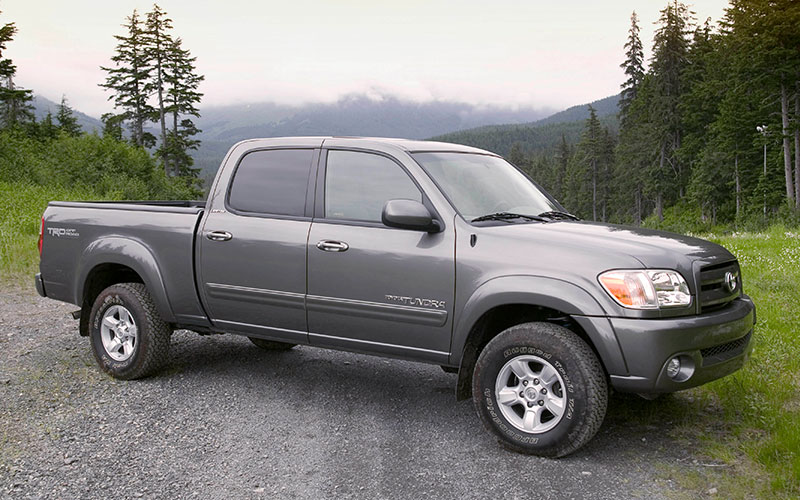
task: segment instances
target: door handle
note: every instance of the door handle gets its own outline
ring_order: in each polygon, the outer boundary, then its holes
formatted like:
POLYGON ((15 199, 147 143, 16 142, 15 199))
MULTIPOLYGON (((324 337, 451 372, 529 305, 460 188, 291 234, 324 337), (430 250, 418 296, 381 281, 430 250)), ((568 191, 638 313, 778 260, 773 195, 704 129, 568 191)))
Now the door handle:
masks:
POLYGON ((229 232, 225 231, 211 231, 206 233, 207 238, 213 241, 227 241, 231 239, 233 235, 229 232))
POLYGON ((349 246, 347 243, 338 241, 330 240, 321 240, 316 245, 318 249, 329 252, 343 252, 348 250, 349 246))

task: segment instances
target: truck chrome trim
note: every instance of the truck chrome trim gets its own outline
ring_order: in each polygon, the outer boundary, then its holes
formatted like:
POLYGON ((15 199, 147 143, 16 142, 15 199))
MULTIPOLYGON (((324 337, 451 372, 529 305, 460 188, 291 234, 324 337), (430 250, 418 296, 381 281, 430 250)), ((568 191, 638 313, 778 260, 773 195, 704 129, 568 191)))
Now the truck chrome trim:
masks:
POLYGON ((209 296, 220 299, 253 302, 270 305, 303 309, 305 294, 300 293, 280 291, 223 284, 213 283, 209 283, 204 286, 209 296))
POLYGON ((442 326, 447 322, 448 312, 444 310, 436 310, 428 308, 406 306, 349 299, 344 299, 309 295, 306 302, 309 311, 339 314, 410 323, 437 326, 442 326))
POLYGON ((412 351, 417 353, 421 353, 445 357, 449 356, 449 353, 421 348, 412 347, 393 344, 358 339, 346 338, 334 336, 315 333, 309 333, 309 337, 312 341, 312 345, 314 345, 313 339, 333 341, 337 343, 355 345, 361 344, 367 346, 372 346, 382 348, 395 349, 401 351, 412 351))

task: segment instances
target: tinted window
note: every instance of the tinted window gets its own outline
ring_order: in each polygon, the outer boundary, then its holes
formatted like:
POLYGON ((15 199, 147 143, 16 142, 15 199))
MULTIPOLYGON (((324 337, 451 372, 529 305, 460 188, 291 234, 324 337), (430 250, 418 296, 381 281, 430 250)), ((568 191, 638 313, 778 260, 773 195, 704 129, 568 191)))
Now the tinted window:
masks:
POLYGON ((325 201, 325 214, 326 218, 380 222, 383 207, 387 201, 394 199, 407 199, 422 201, 420 191, 401 167, 393 161, 383 156, 365 153, 346 151, 329 151, 327 159, 325 201))
POLYGON ((229 204, 232 208, 244 211, 279 215, 304 216, 308 180, 312 162, 313 150, 268 150, 252 152, 243 157, 235 173, 229 194, 229 204))

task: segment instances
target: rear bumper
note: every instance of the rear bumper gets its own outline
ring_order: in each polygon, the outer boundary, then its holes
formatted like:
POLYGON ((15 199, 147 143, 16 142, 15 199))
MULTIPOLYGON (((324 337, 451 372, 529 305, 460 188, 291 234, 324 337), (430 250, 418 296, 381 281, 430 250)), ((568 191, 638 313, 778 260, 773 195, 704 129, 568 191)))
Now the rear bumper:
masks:
POLYGON ((697 386, 725 376, 741 368, 751 352, 753 327, 755 322, 755 306, 748 296, 744 295, 722 311, 696 316, 666 319, 650 320, 615 318, 610 319, 621 348, 628 370, 628 375, 610 375, 612 387, 621 392, 654 393, 672 392, 697 386), (668 361, 677 356, 681 359, 682 372, 675 380, 666 374, 668 361))
POLYGON ((45 291, 43 279, 41 273, 36 273, 35 278, 35 286, 38 294, 43 297, 46 297, 46 293, 45 291))

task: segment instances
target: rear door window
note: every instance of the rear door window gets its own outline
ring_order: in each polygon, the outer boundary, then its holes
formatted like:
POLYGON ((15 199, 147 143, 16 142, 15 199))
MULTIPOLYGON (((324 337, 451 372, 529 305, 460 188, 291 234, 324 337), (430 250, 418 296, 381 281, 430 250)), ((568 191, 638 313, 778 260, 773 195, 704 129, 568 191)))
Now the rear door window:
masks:
POLYGON ((250 152, 242 158, 236 170, 230 188, 228 204, 232 209, 247 212, 291 216, 304 216, 309 178, 312 165, 313 149, 283 149, 250 152))

